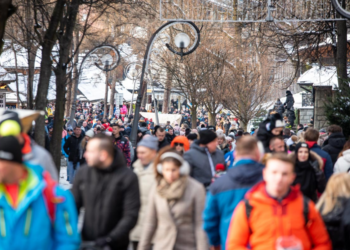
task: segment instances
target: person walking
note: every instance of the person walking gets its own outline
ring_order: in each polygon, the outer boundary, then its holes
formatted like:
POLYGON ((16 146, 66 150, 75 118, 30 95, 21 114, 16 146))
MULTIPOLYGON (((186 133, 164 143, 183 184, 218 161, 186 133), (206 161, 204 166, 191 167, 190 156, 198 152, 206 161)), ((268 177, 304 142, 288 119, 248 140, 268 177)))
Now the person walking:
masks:
POLYGON ((158 141, 156 137, 151 136, 147 136, 138 143, 137 148, 137 152, 138 158, 133 165, 134 172, 137 176, 139 184, 140 190, 140 195, 141 207, 139 211, 138 220, 136 225, 132 231, 131 230, 130 239, 133 246, 133 250, 136 250, 143 230, 144 222, 146 219, 146 211, 148 206, 149 196, 151 189, 156 182, 155 179, 154 164, 153 164, 156 158, 158 149, 158 141))
POLYGON ((120 134, 120 128, 121 126, 116 123, 115 122, 112 126, 113 132, 112 131, 113 137, 113 142, 114 146, 121 150, 124 156, 128 167, 132 166, 131 165, 131 158, 130 151, 129 142, 124 136, 120 134))
POLYGON ((339 157, 336 162, 334 166, 334 173, 346 173, 350 172, 350 138, 344 145, 343 150, 340 152, 339 157))
POLYGON ((314 152, 321 157, 324 163, 324 173, 327 181, 333 173, 333 165, 332 160, 329 154, 323 150, 322 150, 320 146, 318 146, 317 142, 319 138, 319 133, 316 129, 310 128, 308 128, 305 133, 304 136, 305 141, 310 151, 314 152))
POLYGON ((348 236, 350 232, 350 175, 345 173, 340 173, 332 175, 328 182, 327 187, 316 206, 316 207, 321 214, 332 242, 332 250, 343 250, 350 249, 350 240, 348 236))
POLYGON ((204 228, 208 236, 210 244, 213 250, 220 249, 225 250, 226 238, 233 212, 239 202, 243 199, 246 192, 254 185, 262 180, 262 171, 264 166, 258 162, 260 157, 260 153, 258 147, 258 142, 256 138, 251 136, 247 136, 241 138, 237 144, 234 154, 235 156, 235 162, 234 167, 228 170, 227 173, 214 182, 210 187, 207 196, 205 209, 203 214, 204 228))
POLYGON ((92 137, 86 147, 85 157, 88 167, 81 168, 77 173, 73 184, 72 191, 78 212, 84 206, 84 221, 82 229, 82 238, 84 242, 94 242, 95 247, 109 247, 113 250, 127 250, 129 243, 129 233, 136 224, 140 205, 140 201, 139 186, 136 175, 131 169, 127 168, 125 160, 121 151, 115 148, 111 138, 103 134, 99 134, 92 137))
POLYGON ((80 242, 80 237, 77 225, 78 223, 78 218, 73 198, 69 191, 63 190, 51 177, 48 173, 42 169, 30 167, 28 164, 23 162, 23 157, 20 144, 16 138, 12 136, 0 137, 0 226, 0 249, 9 250, 19 250, 56 249, 75 250, 79 248, 80 242))
POLYGON ((338 158, 339 154, 342 150, 345 143, 346 143, 346 139, 342 132, 342 128, 340 126, 336 125, 330 125, 328 129, 328 135, 329 135, 328 139, 324 142, 322 150, 323 150, 328 153, 331 157, 333 165, 333 168, 338 158))
POLYGON ((171 143, 171 147, 175 149, 180 155, 182 155, 187 151, 190 149, 190 143, 186 136, 177 136, 171 143))
POLYGON ((190 176, 196 180, 200 182, 207 188, 211 183, 212 179, 215 174, 215 166, 220 163, 225 164, 224 154, 217 147, 217 137, 216 133, 210 130, 203 130, 199 132, 200 138, 199 140, 193 142, 189 151, 185 152, 184 159, 189 163, 191 167, 191 171, 190 176))
POLYGON ((148 211, 144 225, 138 250, 150 250, 153 238, 153 250, 188 250, 192 249, 209 250, 206 235, 202 228, 202 213, 204 208, 205 198, 205 191, 203 186, 189 176, 190 171, 190 167, 186 161, 173 149, 167 147, 159 152, 159 155, 155 163, 155 167, 157 184, 151 190, 149 198, 148 211))
POLYGON ((73 184, 74 179, 77 171, 80 167, 81 162, 83 158, 83 150, 82 143, 81 143, 84 138, 84 136, 80 127, 76 126, 73 131, 74 132, 67 140, 63 148, 66 153, 67 153, 68 157, 68 166, 67 164, 68 172, 68 180, 70 184, 73 184))
POLYGON ((292 152, 289 156, 295 163, 295 168, 296 177, 293 185, 299 184, 301 192, 307 197, 316 203, 317 199, 317 192, 321 193, 325 190, 326 184, 325 175, 324 177, 323 168, 324 164, 322 158, 314 152, 310 151, 306 143, 302 142, 297 144, 295 148, 295 152, 292 152))
POLYGON ((240 202, 234 212, 231 222, 227 238, 226 249, 233 250, 246 250, 249 243, 250 248, 255 250, 276 249, 286 249, 284 243, 289 243, 290 249, 316 250, 331 250, 332 246, 325 225, 320 215, 312 202, 303 196, 298 187, 292 187, 295 178, 294 167, 295 162, 284 153, 276 153, 269 158, 263 171, 263 176, 264 182, 260 182, 250 190, 247 194, 244 201, 240 202))
POLYGON ((166 138, 166 132, 164 128, 160 127, 159 126, 156 130, 155 134, 158 139, 159 143, 158 146, 158 150, 159 150, 169 145, 170 145, 170 144, 166 138))

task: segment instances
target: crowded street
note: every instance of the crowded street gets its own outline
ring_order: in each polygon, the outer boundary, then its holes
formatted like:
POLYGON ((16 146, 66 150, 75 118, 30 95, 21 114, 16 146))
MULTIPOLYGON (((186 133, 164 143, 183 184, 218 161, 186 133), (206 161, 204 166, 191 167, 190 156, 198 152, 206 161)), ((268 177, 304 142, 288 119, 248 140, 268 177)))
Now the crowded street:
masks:
POLYGON ((342 0, 240 0, 174 0, 170 1, 126 0, 0 0, 0 250, 333 250, 350 250, 350 2, 342 0))

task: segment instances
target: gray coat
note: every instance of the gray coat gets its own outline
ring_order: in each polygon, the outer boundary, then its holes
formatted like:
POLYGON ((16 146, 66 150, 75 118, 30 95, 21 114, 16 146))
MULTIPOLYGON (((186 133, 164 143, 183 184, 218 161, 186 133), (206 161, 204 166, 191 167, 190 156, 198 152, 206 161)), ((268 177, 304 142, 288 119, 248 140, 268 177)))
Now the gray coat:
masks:
POLYGON ((153 250, 208 250, 209 248, 207 238, 202 225, 202 215, 205 203, 205 191, 202 185, 193 179, 189 177, 187 183, 184 193, 180 199, 170 208, 170 207, 166 199, 162 198, 158 193, 155 185, 150 193, 147 214, 144 224, 140 241, 138 246, 138 250, 150 250, 152 240, 153 238, 153 250))
MULTIPOLYGON (((205 147, 200 147, 195 141, 191 146, 190 150, 184 154, 184 159, 190 164, 191 168, 191 177, 192 177, 206 186, 210 186, 213 177, 212 170, 210 163, 209 158, 205 149, 205 147)), ((213 162, 214 171, 217 164, 221 163, 225 165, 225 161, 223 152, 217 148, 216 152, 210 154, 213 162)))

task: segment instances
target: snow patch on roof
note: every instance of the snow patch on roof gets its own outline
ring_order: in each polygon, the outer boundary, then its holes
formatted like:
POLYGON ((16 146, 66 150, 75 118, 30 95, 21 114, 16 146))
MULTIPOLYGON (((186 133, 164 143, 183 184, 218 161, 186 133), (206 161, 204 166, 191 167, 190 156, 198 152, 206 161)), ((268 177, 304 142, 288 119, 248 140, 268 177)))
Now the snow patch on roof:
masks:
POLYGON ((316 66, 318 67, 313 67, 307 71, 302 74, 298 79, 297 83, 299 84, 306 83, 312 83, 312 86, 332 86, 332 90, 338 87, 338 83, 337 70, 335 66, 330 66, 320 67, 316 66))

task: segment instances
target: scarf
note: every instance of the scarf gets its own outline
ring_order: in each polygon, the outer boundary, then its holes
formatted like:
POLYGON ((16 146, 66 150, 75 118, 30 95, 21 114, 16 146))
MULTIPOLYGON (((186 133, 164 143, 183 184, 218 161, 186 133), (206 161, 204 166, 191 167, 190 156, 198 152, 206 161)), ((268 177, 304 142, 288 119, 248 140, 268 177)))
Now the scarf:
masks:
POLYGON ((184 192, 187 185, 187 176, 181 176, 179 179, 170 184, 166 182, 167 181, 163 178, 161 179, 158 184, 157 189, 158 194, 163 198, 167 199, 169 201, 178 200, 182 197, 184 192))
POLYGON ((317 142, 315 141, 306 141, 305 142, 308 146, 310 150, 316 143, 317 145, 317 142))

